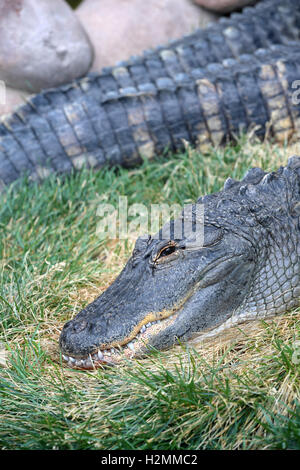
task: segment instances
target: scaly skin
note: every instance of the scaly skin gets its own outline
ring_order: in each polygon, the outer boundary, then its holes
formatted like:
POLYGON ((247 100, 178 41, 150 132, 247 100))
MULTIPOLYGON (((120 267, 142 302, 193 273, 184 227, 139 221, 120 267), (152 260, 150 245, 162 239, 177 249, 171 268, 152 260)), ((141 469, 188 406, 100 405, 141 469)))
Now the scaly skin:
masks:
POLYGON ((300 49, 299 37, 300 25, 300 0, 267 0, 260 3, 254 8, 246 8, 242 14, 235 14, 208 28, 118 65, 101 73, 52 90, 45 91, 33 97, 15 113, 3 119, 0 125, 0 189, 26 173, 34 180, 41 179, 51 172, 68 172, 85 164, 92 167, 100 167, 106 164, 131 166, 140 162, 142 157, 151 158, 167 149, 178 150, 187 141, 203 150, 210 144, 218 145, 237 135, 240 131, 256 125, 260 126, 256 133, 264 135, 267 122, 271 121, 271 134, 280 141, 299 131, 299 105, 293 105, 291 98, 292 83, 299 79, 300 49))
POLYGON ((143 357, 152 348, 163 349, 173 346, 178 340, 185 341, 248 320, 263 318, 283 313, 299 305, 300 291, 300 157, 290 157, 287 167, 268 174, 257 168, 249 170, 241 182, 228 179, 222 191, 199 199, 184 216, 184 232, 179 238, 177 229, 182 227, 182 217, 170 223, 155 237, 138 238, 132 256, 114 283, 99 297, 64 326, 60 339, 60 345, 64 359, 73 367, 87 369, 120 362, 125 357, 143 357), (201 219, 199 209, 204 206, 204 243, 195 242, 195 229, 199 233, 202 226, 195 223, 201 219), (165 237, 166 229, 169 229, 169 236, 165 237))

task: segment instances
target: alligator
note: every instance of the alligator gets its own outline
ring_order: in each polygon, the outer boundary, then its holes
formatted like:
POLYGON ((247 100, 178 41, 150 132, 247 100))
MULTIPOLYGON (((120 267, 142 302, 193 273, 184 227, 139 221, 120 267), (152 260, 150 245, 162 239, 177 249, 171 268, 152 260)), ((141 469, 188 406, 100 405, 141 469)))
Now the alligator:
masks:
POLYGON ((300 100, 294 94, 300 75, 300 0, 265 0, 238 13, 222 18, 215 24, 169 44, 105 69, 99 74, 95 74, 54 89, 46 90, 32 97, 14 113, 0 120, 0 190, 26 173, 30 180, 41 180, 52 172, 65 173, 84 166, 99 168, 106 165, 131 167, 158 154, 183 149, 187 141, 204 152, 208 146, 222 144, 253 127, 258 136, 270 135, 282 142, 300 131, 300 100))
POLYGON ((240 182, 228 177, 221 192, 204 196, 184 210, 179 218, 171 221, 154 236, 145 236, 137 239, 132 255, 118 277, 103 293, 63 327, 60 338, 62 356, 69 366, 81 369, 89 369, 121 363, 125 359, 142 358, 154 349, 162 350, 171 347, 178 342, 190 341, 217 333, 226 328, 246 321, 274 316, 299 306, 300 292, 300 156, 294 156, 289 159, 286 167, 281 167, 275 172, 267 173, 259 168, 251 168, 240 182))

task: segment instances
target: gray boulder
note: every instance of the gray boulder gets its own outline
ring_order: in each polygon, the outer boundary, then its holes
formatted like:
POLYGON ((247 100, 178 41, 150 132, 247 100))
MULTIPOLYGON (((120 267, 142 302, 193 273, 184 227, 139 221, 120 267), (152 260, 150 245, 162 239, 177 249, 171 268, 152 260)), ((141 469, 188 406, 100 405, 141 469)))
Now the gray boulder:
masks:
POLYGON ((180 38, 183 34, 188 34, 197 28, 206 26, 217 19, 217 15, 200 8, 195 5, 189 0, 85 0, 79 6, 75 12, 89 35, 95 50, 95 59, 91 70, 99 71, 105 66, 113 65, 119 61, 128 59, 132 55, 139 55, 143 50, 165 44, 170 40, 180 38))
POLYGON ((33 92, 37 92, 42 89, 60 85, 73 79, 85 75, 88 71, 93 59, 93 51, 88 37, 73 11, 65 1, 61 0, 0 0, 0 79, 5 81, 8 86, 33 92))

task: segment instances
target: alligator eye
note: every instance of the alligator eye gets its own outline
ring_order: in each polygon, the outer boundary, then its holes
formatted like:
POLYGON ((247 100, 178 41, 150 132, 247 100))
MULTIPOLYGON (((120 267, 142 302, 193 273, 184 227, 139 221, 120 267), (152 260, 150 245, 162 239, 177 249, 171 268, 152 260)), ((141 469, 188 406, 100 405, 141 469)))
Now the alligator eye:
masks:
POLYGON ((157 259, 159 259, 163 257, 169 256, 170 255, 176 251, 176 246, 174 245, 171 245, 164 247, 160 252, 157 257, 157 259))

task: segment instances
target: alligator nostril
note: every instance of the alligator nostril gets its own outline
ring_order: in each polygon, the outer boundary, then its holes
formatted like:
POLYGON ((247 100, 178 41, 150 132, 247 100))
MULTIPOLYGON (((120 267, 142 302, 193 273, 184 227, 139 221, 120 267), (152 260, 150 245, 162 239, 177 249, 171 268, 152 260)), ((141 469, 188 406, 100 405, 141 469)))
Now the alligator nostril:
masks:
POLYGON ((75 320, 77 321, 70 322, 70 327, 72 328, 72 332, 77 333, 78 333, 85 329, 87 325, 87 321, 85 320, 79 320, 81 321, 75 320))

